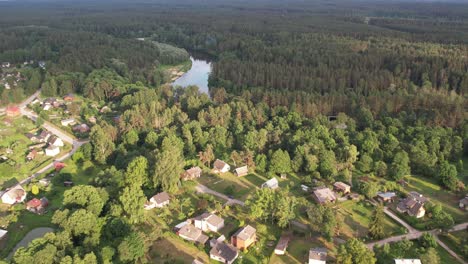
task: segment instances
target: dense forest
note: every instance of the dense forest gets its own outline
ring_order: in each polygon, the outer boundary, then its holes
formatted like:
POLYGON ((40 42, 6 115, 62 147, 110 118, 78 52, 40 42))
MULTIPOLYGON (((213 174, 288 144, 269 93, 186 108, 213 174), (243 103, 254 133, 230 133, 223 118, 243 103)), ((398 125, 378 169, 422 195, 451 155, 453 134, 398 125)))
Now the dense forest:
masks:
MULTIPOLYGON (((397 182, 411 174, 424 175, 448 192, 460 194, 466 191, 466 180, 459 177, 468 148, 467 98, 468 94, 468 6, 464 4, 385 3, 368 1, 319 3, 268 1, 270 8, 263 8, 261 0, 245 8, 244 1, 210 2, 185 1, 76 3, 33 3, 27 8, 21 4, 0 2, 0 60, 20 65, 25 61, 46 61, 46 66, 18 67, 26 78, 15 91, 0 86, 3 104, 19 100, 40 88, 45 97, 77 93, 102 105, 110 104, 119 117, 99 116, 89 135, 90 142, 73 155, 72 160, 78 164, 93 164, 102 170, 86 185, 78 185, 64 192, 62 205, 51 218, 58 230, 17 251, 12 258, 12 263, 145 263, 149 247, 169 228, 145 218, 142 204, 157 191, 166 191, 172 195, 191 189, 180 182, 180 173, 196 164, 208 169, 217 157, 236 165, 248 165, 252 170, 272 177, 289 173, 298 175, 301 183, 314 187, 341 181, 349 183, 364 197, 373 198, 381 188, 390 191, 402 191, 397 182), (163 66, 186 62, 189 56, 185 50, 201 52, 213 58, 209 95, 200 93, 197 87, 171 87, 162 71, 163 66)), ((316 231, 331 241, 340 222, 332 208, 306 205, 287 195, 287 190, 276 194, 266 191, 254 192, 245 203, 250 219, 286 228, 298 210, 316 227, 325 227, 316 231), (257 201, 270 201, 264 209, 257 201), (285 213, 269 214, 268 210, 285 213)), ((338 248, 337 263, 360 263, 351 259, 360 250, 370 263, 376 263, 375 255, 358 240, 352 239, 338 248)), ((424 229, 449 228, 456 222, 439 203, 431 203, 427 208, 429 217, 424 229)), ((391 247, 377 248, 375 252, 381 264, 411 247, 404 241, 391 247)), ((160 216, 165 221, 175 210, 184 217, 195 215, 182 210, 184 202, 178 201, 160 216)), ((79 112, 85 120, 97 114, 97 110, 83 105, 79 112)), ((72 176, 60 173, 54 180, 58 185, 72 176)))

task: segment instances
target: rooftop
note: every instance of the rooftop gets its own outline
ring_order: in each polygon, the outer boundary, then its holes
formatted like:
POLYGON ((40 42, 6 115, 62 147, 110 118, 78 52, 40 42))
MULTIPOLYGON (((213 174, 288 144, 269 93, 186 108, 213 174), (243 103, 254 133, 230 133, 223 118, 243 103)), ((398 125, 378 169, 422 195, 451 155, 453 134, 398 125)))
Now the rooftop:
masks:
POLYGON ((309 259, 317 260, 326 261, 327 257, 327 249, 323 248, 312 248, 314 249, 310 249, 309 254, 309 259))
POLYGON ((160 204, 166 202, 170 200, 170 198, 168 194, 169 193, 164 192, 160 192, 162 193, 159 193, 153 196, 153 198, 156 202, 156 203, 160 204))
POLYGON ((243 240, 247 240, 251 238, 256 233, 256 229, 249 225, 246 226, 238 230, 234 235, 235 236, 243 240))
POLYGON ((220 257, 224 259, 229 262, 230 262, 236 259, 238 255, 238 253, 237 249, 230 245, 225 243, 217 243, 210 251, 210 255, 212 255, 220 257))

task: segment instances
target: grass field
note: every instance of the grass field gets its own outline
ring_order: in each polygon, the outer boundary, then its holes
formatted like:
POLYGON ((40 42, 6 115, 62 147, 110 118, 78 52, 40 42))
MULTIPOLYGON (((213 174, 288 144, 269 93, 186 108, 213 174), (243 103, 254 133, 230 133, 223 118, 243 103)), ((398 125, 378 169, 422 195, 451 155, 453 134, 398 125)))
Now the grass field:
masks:
POLYGON ((166 236, 160 240, 156 241, 152 246, 149 251, 150 263, 169 263, 173 264, 178 263, 191 263, 195 258, 199 260, 203 261, 203 263, 209 263, 210 260, 208 254, 195 246, 191 244, 187 243, 179 238, 174 237, 170 236, 166 236))
POLYGON ((315 237, 311 238, 304 235, 299 236, 295 235, 290 241, 285 255, 281 256, 276 255, 272 253, 269 264, 298 264, 307 263, 309 251, 311 248, 320 247, 325 247, 324 243, 315 237))
MULTIPOLYGON (((339 209, 338 212, 343 216, 344 220, 343 234, 347 237, 356 237, 363 238, 367 237, 369 224, 374 210, 375 210, 375 206, 367 202, 363 201, 358 202, 349 200, 349 201, 342 202, 337 205, 339 209)), ((396 223, 386 216, 385 219, 385 228, 386 236, 391 236, 403 234, 403 229, 396 223)))
POLYGON ((436 203, 440 203, 443 207, 445 211, 452 215, 453 218, 456 223, 465 222, 468 218, 468 213, 463 211, 458 208, 458 202, 460 199, 460 197, 446 190, 441 187, 431 179, 429 179, 417 176, 408 177, 409 185, 404 188, 408 191, 415 191, 420 193, 429 198, 432 202, 436 203))
POLYGON ((204 173, 197 181, 202 184, 218 192, 223 193, 227 195, 232 195, 235 199, 245 200, 249 193, 257 187, 252 183, 247 180, 237 177, 233 173, 227 172, 229 173, 216 174, 208 173, 204 173))
POLYGON ((442 241, 450 248, 459 256, 463 258, 463 256, 465 261, 468 261, 468 257, 467 255, 463 255, 463 246, 466 246, 468 241, 468 232, 467 230, 464 230, 460 231, 454 232, 444 235, 439 235, 440 240, 442 241))

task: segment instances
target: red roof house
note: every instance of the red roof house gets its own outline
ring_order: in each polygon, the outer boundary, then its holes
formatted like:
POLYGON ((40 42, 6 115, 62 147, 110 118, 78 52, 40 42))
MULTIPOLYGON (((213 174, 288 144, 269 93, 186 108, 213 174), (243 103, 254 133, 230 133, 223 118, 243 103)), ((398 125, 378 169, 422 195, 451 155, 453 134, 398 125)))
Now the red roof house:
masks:
POLYGON ((8 106, 6 109, 6 115, 9 117, 16 117, 21 115, 21 111, 19 107, 17 106, 8 106))

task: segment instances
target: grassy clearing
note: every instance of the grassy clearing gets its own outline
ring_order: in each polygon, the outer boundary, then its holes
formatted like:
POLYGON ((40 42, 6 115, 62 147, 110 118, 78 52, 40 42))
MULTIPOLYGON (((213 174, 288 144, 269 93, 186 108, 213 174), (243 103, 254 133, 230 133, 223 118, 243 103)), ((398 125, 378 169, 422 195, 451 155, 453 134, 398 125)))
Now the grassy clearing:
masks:
MULTIPOLYGON (((343 235, 347 237, 354 237, 365 238, 367 235, 370 222, 375 206, 367 202, 363 201, 356 202, 349 200, 350 201, 341 202, 337 205, 339 209, 338 212, 343 216, 344 222, 343 231, 343 235)), ((387 236, 391 236, 403 234, 403 229, 396 223, 386 216, 385 219, 385 230, 387 236)))
POLYGON ((436 183, 433 180, 417 176, 408 177, 409 185, 404 188, 408 191, 415 191, 420 193, 429 198, 432 202, 436 203, 440 203, 447 212, 452 215, 453 218, 456 223, 464 222, 468 217, 468 213, 463 211, 458 208, 458 202, 460 198, 456 195, 446 190, 445 190, 436 183))
POLYGON ((447 234, 443 235, 439 235, 440 240, 443 242, 450 248, 459 256, 465 259, 465 261, 468 261, 468 256, 463 254, 463 248, 466 244, 468 240, 468 232, 467 230, 463 230, 461 231, 454 232, 447 234))
POLYGON ((309 251, 311 248, 320 247, 325 247, 324 243, 316 238, 305 237, 304 235, 295 235, 290 241, 285 255, 281 256, 275 255, 273 252, 269 263, 274 264, 298 264, 307 263, 309 251))
POLYGON ((178 238, 175 238, 171 236, 167 236, 162 239, 155 242, 149 251, 149 257, 151 263, 191 263, 195 257, 200 260, 204 263, 209 263, 209 257, 207 253, 201 250, 195 246, 191 244, 185 242, 178 238))
POLYGON ((218 174, 206 173, 196 181, 218 192, 223 193, 227 195, 232 195, 235 199, 245 200, 249 193, 255 189, 256 185, 241 177, 240 178, 229 172, 227 173, 218 174))

